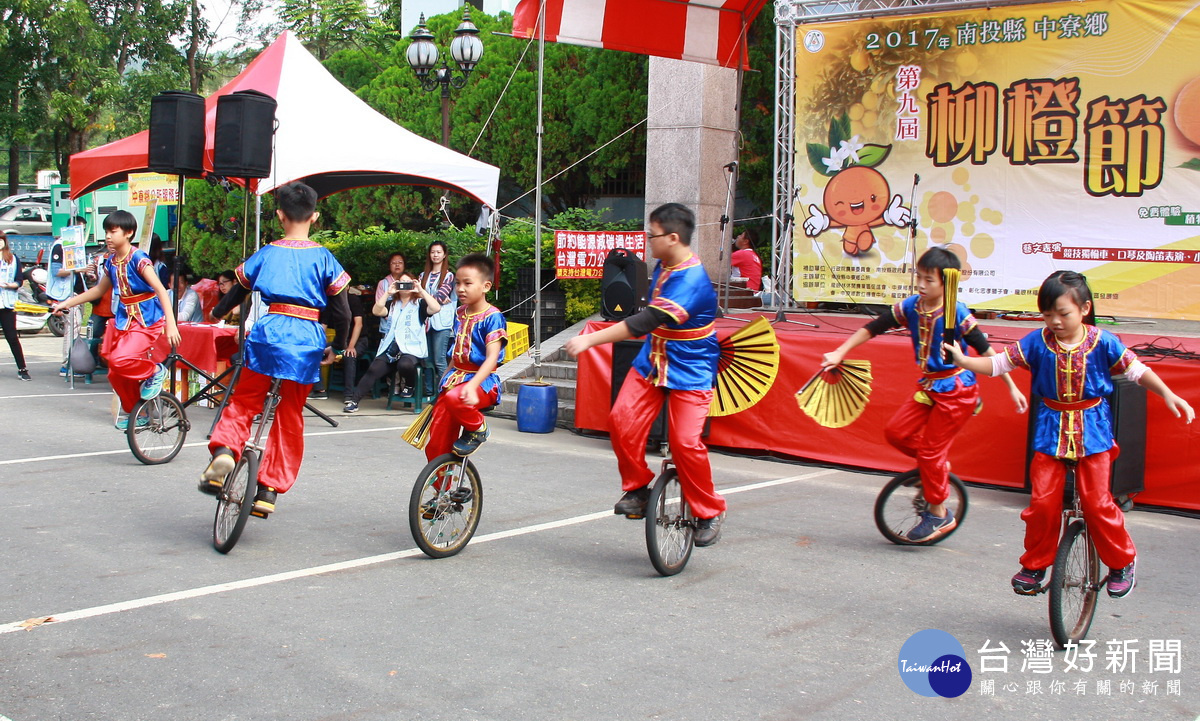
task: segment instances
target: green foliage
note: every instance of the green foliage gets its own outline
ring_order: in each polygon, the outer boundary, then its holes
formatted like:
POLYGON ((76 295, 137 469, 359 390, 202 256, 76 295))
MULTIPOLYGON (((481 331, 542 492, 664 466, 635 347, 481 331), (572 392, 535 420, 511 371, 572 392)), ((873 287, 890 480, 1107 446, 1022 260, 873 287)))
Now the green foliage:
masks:
MULTIPOLYGON (((222 271, 234 268, 252 251, 254 246, 253 223, 254 197, 247 191, 235 185, 230 191, 202 180, 188 180, 185 185, 185 200, 182 233, 182 253, 193 271, 202 276, 211 277, 222 271), (250 224, 245 223, 245 203, 248 197, 250 204, 250 224)), ((278 233, 279 227, 274 221, 274 206, 272 196, 263 196, 264 238, 271 238, 278 233)))
POLYGON ((485 239, 475 235, 473 231, 446 231, 424 232, 403 230, 391 231, 375 226, 353 232, 333 231, 317 233, 313 237, 330 249, 349 274, 355 284, 373 285, 388 272, 387 259, 394 252, 404 253, 407 271, 415 274, 422 272, 428 247, 433 241, 440 240, 446 243, 451 264, 467 253, 483 251, 485 239))
MULTIPOLYGON (((775 28, 771 4, 766 4, 748 30, 749 62, 752 71, 743 74, 740 128, 743 141, 739 157, 738 192, 757 209, 756 215, 770 214, 772 208, 774 173, 773 167, 775 82, 775 28)), ((758 221, 753 224, 760 238, 770 238, 770 221, 758 221)))

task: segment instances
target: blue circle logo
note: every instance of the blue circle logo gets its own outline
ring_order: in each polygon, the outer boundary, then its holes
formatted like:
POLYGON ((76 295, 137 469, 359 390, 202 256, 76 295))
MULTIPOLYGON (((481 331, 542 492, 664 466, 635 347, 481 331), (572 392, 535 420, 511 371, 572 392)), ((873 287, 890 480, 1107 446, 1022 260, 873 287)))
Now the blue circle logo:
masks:
POLYGON ((927 629, 913 634, 902 646, 898 659, 898 667, 901 678, 909 689, 922 696, 952 698, 962 695, 971 686, 972 670, 966 660, 963 646, 949 633, 935 629, 927 629))

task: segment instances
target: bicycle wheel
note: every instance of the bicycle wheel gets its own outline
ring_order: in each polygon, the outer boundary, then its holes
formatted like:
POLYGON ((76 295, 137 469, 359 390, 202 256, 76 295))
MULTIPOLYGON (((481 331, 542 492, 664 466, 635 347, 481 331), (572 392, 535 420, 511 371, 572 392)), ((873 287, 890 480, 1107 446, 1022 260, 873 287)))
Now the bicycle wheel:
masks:
POLYGON ((1100 583, 1100 562, 1099 557, 1086 531, 1086 524, 1082 521, 1074 521, 1067 526, 1060 541, 1053 566, 1049 589, 1049 614, 1052 633, 1057 644, 1063 648, 1068 641, 1078 641, 1085 638, 1092 622, 1096 607, 1100 583))
POLYGON ((439 558, 453 556, 466 547, 477 529, 482 509, 482 482, 476 469, 470 460, 450 453, 439 456, 425 466, 413 487, 408 510, 410 530, 417 545, 428 557, 439 558))
POLYGON ((190 425, 183 406, 174 396, 165 393, 148 400, 138 401, 130 415, 126 434, 129 447, 134 456, 143 464, 154 465, 170 462, 179 452, 185 441, 190 425))
POLYGON ((213 529, 213 545, 216 550, 224 554, 229 552, 237 542, 249 517, 257 490, 257 476, 259 461, 257 450, 246 450, 225 481, 219 494, 213 529))
POLYGON ((876 526, 885 538, 898 545, 916 545, 925 546, 937 544, 954 533, 962 524, 968 511, 968 494, 965 486, 955 474, 949 474, 948 495, 945 505, 954 515, 957 525, 947 533, 926 541, 911 541, 906 534, 920 522, 922 512, 926 511, 929 505, 923 495, 919 471, 914 469, 897 475, 883 487, 875 503, 874 514, 876 526))
POLYGON ((647 547, 651 562, 661 575, 668 576, 678 574, 686 565, 692 552, 695 520, 687 503, 683 499, 678 473, 673 467, 663 472, 654 484, 647 503, 648 512, 645 518, 647 547))

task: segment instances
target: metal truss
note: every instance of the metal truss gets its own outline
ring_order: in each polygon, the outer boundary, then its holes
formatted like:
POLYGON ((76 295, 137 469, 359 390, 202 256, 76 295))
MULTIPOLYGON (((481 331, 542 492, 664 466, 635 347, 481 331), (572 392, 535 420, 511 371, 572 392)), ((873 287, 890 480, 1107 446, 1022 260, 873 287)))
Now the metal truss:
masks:
POLYGON ((781 307, 793 306, 793 245, 794 207, 797 194, 795 175, 796 143, 795 73, 797 28, 805 24, 863 18, 921 14, 942 11, 1013 5, 1045 4, 1049 2, 1070 2, 1075 0, 829 0, 775 0, 776 45, 774 175, 771 275, 776 302, 781 307))

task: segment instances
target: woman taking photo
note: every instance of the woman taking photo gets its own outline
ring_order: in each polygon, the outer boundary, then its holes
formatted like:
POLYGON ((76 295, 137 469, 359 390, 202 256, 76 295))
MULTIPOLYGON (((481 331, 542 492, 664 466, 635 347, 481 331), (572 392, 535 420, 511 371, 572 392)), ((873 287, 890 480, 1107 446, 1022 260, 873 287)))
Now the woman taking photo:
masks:
POLYGON ((455 293, 455 276, 448 258, 447 245, 438 239, 429 245, 420 282, 425 291, 437 300, 441 307, 440 311, 429 316, 426 324, 428 352, 427 367, 432 368, 432 372, 426 374, 424 381, 425 396, 432 396, 448 364, 448 352, 457 301, 455 293))
POLYGON ((17 332, 15 308, 18 290, 22 279, 21 270, 21 263, 9 247, 5 231, 0 230, 0 324, 17 366, 17 376, 24 381, 31 381, 17 332))

